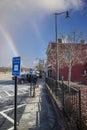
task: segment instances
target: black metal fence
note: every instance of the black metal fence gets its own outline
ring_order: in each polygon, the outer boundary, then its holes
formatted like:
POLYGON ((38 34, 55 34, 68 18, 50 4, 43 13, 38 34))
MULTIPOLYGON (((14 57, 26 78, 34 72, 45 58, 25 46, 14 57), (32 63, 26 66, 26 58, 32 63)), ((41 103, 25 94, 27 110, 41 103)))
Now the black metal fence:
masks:
POLYGON ((56 80, 55 80, 51 78, 46 78, 46 83, 49 87, 53 94, 56 98, 56 99, 60 101, 61 107, 64 114, 65 115, 66 115, 69 120, 70 124, 74 127, 76 127, 80 130, 82 130, 82 123, 81 108, 81 93, 80 89, 76 89, 76 88, 70 86, 70 87, 64 84, 63 81, 57 83, 56 80))

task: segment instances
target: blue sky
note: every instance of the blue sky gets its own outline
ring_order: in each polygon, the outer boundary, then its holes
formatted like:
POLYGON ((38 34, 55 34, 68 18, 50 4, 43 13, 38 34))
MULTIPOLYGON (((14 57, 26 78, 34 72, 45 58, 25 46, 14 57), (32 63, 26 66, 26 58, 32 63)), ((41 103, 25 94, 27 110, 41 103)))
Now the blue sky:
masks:
MULTIPOLYGON (((37 0, 27 0, 4 0, 0 1, 0 27, 4 29, 4 33, 6 31, 9 35, 13 41, 15 47, 17 51, 19 56, 21 56, 22 62, 22 64, 28 67, 34 65, 37 61, 38 63, 38 59, 46 59, 46 50, 49 42, 51 41, 55 41, 55 24, 54 13, 56 12, 60 12, 64 11, 69 10, 70 15, 70 19, 65 19, 65 14, 58 16, 58 37, 62 36, 60 35, 64 35, 66 36, 70 33, 75 31, 76 32, 82 32, 86 34, 87 34, 87 7, 86 0, 37 0)), ((12 58, 13 57, 15 56, 13 52, 12 53, 12 49, 8 44, 3 35, 7 35, 6 34, 2 34, 2 30, 0 28, 0 46, 1 44, 0 51, 0 66, 11 66, 12 58)))

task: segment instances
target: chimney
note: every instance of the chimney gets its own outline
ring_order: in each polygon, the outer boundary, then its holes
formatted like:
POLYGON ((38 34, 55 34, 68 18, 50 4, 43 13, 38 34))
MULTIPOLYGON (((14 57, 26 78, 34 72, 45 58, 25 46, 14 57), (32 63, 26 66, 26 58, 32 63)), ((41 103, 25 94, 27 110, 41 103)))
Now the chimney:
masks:
POLYGON ((82 44, 86 43, 84 42, 86 41, 82 39, 80 42, 82 44))
POLYGON ((58 43, 62 44, 60 43, 62 43, 62 39, 60 37, 58 40, 58 43))

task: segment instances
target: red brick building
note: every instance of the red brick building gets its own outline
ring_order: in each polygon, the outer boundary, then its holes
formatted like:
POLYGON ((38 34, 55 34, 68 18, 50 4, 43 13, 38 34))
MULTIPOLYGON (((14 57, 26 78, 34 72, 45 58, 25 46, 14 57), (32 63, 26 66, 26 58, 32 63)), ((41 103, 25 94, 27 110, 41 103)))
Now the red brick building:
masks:
MULTIPOLYGON (((59 78, 60 80, 61 76, 64 76, 64 80, 68 80, 68 76, 70 73, 71 77, 71 81, 82 81, 82 80, 85 74, 86 77, 87 71, 87 44, 81 43, 64 43, 60 42, 62 43, 58 43, 58 52, 59 74, 59 78)), ((53 77, 55 78, 56 76, 56 43, 50 42, 49 44, 46 52, 47 56, 47 72, 48 76, 53 77)))

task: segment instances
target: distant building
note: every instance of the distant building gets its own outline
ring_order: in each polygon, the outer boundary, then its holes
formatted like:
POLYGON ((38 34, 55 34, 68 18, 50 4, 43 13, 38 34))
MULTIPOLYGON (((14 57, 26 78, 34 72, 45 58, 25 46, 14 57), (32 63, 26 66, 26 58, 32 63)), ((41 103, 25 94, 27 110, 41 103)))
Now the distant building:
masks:
MULTIPOLYGON (((58 53, 59 69, 59 78, 60 80, 62 76, 64 76, 64 80, 68 80, 68 76, 70 72, 71 74, 71 81, 82 81, 83 77, 87 75, 87 44, 81 43, 83 42, 79 43, 62 43, 62 40, 59 40, 58 47, 58 53)), ((47 69, 47 73, 48 77, 51 77, 56 78, 56 43, 50 42, 49 44, 46 52, 47 56, 47 64, 46 62, 47 69)))

